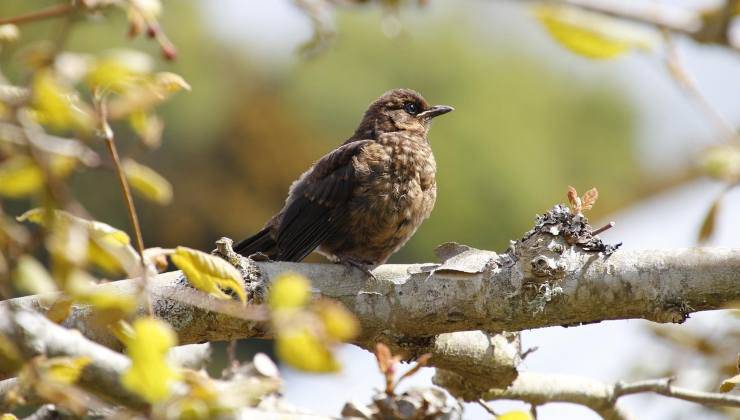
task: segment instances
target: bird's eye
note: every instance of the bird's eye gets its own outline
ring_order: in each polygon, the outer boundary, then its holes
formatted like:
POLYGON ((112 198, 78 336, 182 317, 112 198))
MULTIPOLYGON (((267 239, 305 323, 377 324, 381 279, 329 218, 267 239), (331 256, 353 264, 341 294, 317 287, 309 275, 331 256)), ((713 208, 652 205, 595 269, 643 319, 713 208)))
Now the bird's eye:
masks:
POLYGON ((408 113, 412 115, 416 115, 419 111, 418 106, 416 103, 411 102, 404 104, 404 110, 408 113))

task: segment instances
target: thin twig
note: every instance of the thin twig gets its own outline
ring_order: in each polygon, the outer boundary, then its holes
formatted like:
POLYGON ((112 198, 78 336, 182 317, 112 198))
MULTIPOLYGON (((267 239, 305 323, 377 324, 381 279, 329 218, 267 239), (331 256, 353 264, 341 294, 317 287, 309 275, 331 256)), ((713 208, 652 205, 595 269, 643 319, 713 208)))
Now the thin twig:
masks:
POLYGON ((734 141, 738 139, 738 134, 737 130, 734 126, 699 89, 694 79, 686 69, 682 62, 671 32, 661 27, 666 47, 665 65, 672 78, 685 92, 691 96, 702 109, 707 117, 712 121, 717 128, 728 141, 734 141))
POLYGON ((490 414, 494 416, 494 417, 498 417, 498 414, 482 399, 478 399, 477 402, 482 408, 490 414))
POLYGON ((591 232, 592 235, 595 236, 615 226, 615 222, 614 221, 610 221, 610 222, 603 226, 591 232))
POLYGON ((20 24, 35 21, 57 17, 65 15, 73 11, 77 7, 71 2, 52 6, 44 9, 13 17, 0 19, 0 25, 7 24, 20 24))
POLYGON ((727 394, 699 391, 676 387, 672 386, 672 378, 661 378, 663 379, 644 380, 626 384, 619 382, 614 386, 614 393, 617 398, 626 395, 638 393, 653 392, 665 396, 706 405, 714 405, 732 407, 740 407, 740 395, 727 394))
POLYGON ((147 271, 146 262, 144 256, 144 245, 143 238, 132 194, 122 167, 115 142, 113 132, 107 121, 107 110, 105 100, 96 92, 95 107, 99 121, 101 135, 105 141, 108 150, 114 163, 114 165, 127 208, 127 210, 134 234, 142 268, 142 284, 144 293, 148 307, 148 314, 153 315, 151 300, 146 289, 147 277, 147 271))

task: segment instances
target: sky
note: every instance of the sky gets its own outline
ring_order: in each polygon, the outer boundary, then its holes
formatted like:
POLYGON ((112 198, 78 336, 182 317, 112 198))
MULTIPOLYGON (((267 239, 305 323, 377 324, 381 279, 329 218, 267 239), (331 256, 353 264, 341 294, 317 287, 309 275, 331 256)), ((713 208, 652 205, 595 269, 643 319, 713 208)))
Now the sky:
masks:
MULTIPOLYGON (((471 11, 462 15, 467 24, 482 28, 491 44, 503 39, 523 44, 527 50, 544 56, 552 64, 583 80, 618 86, 628 97, 639 114, 638 142, 634 152, 641 166, 654 176, 667 176, 690 163, 701 148, 718 141, 717 130, 702 109, 666 75, 663 52, 659 47, 651 53, 634 53, 619 60, 604 62, 573 59, 550 39, 521 5, 512 2, 473 0, 450 2, 432 0, 426 10, 414 12, 426 18, 467 8, 471 11)), ((524 345, 540 347, 522 365, 529 371, 575 374, 615 382, 638 360, 660 363, 659 353, 645 332, 645 321, 614 321, 574 328, 557 327, 523 332, 524 345)), ((296 60, 295 48, 312 35, 309 21, 287 0, 219 0, 218 2, 204 1, 202 7, 211 31, 223 41, 239 46, 251 55, 271 63, 278 69, 296 60)), ((669 248, 694 246, 697 231, 710 202, 723 186, 718 183, 702 179, 665 192, 608 217, 618 225, 605 235, 608 240, 625 242, 624 248, 669 248)), ((336 376, 323 377, 286 371, 286 398, 297 405, 328 414, 337 414, 342 402, 353 397, 362 403, 382 382, 370 353, 352 346, 345 346, 339 353, 346 370, 336 376)), ((709 46, 698 46, 687 40, 678 40, 678 47, 686 69, 692 74, 699 89, 723 117, 736 126, 740 123, 740 81, 737 71, 740 66, 740 54, 709 46)), ((631 397, 623 401, 627 409, 643 418, 663 418, 692 408, 692 404, 663 399, 631 397)), ((727 196, 718 220, 721 232, 711 245, 738 246, 734 232, 740 231, 740 222, 733 216, 740 208, 740 192, 736 189, 727 196)), ((597 419, 596 415, 583 407, 551 403, 540 410, 543 419, 597 419)), ((715 328, 723 314, 703 313, 692 317, 686 324, 687 328, 715 328)), ((479 407, 472 405, 466 409, 466 419, 491 418, 479 407)), ((701 376, 688 372, 684 379, 690 387, 701 383, 701 376)), ((428 384, 432 373, 428 368, 415 379, 419 384, 428 384)), ((675 5, 705 5, 712 2, 676 1, 675 5)), ((498 408, 517 406, 496 404, 498 408)))

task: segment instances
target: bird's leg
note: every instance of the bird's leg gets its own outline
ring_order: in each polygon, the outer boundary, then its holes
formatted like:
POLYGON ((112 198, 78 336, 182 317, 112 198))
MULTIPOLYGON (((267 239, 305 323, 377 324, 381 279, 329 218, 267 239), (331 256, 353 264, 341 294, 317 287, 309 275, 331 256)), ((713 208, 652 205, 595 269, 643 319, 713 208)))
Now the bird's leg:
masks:
POLYGON ((371 267, 373 267, 373 264, 350 257, 336 257, 338 258, 337 262, 347 267, 355 268, 360 270, 373 280, 378 280, 375 276, 371 271, 371 267))

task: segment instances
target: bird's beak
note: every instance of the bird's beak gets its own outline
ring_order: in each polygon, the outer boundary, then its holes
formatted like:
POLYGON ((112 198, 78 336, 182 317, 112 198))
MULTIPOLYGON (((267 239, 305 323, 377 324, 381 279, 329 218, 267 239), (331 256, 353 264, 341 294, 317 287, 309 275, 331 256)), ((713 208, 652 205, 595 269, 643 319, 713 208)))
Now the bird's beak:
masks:
POLYGON ((435 117, 445 114, 449 112, 454 111, 454 107, 443 105, 436 105, 421 113, 417 116, 424 119, 430 120, 435 117))

